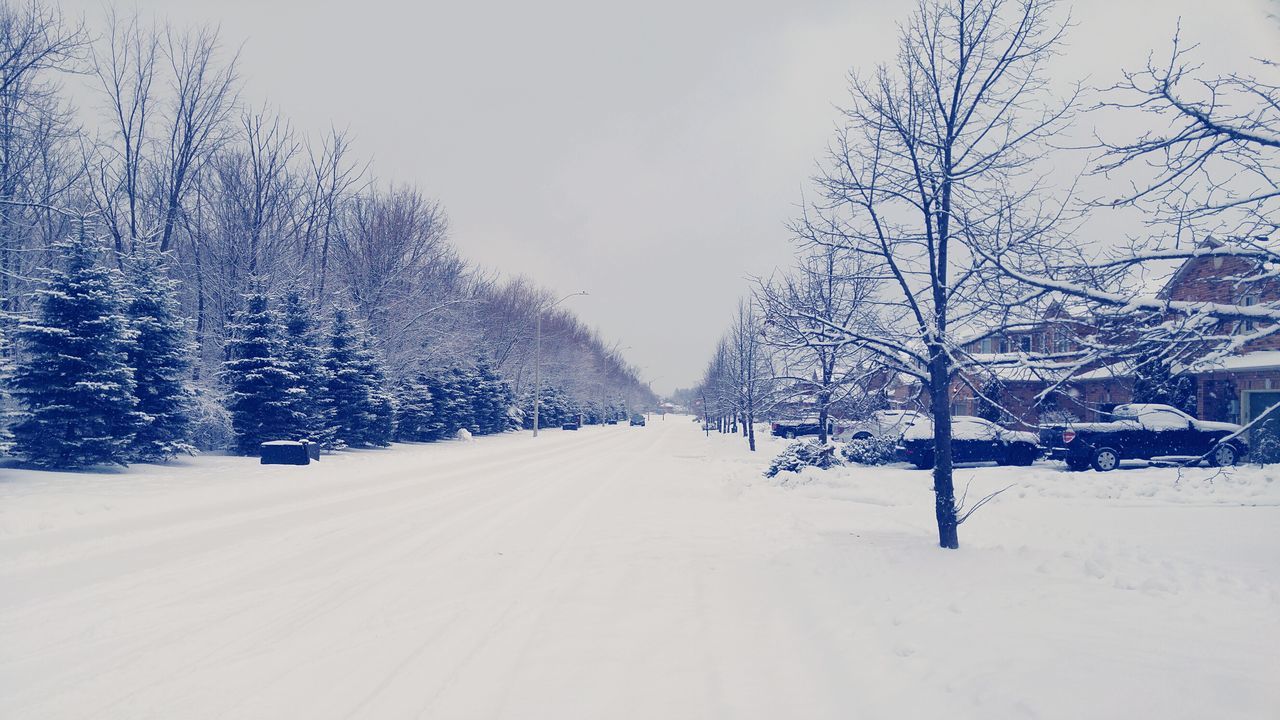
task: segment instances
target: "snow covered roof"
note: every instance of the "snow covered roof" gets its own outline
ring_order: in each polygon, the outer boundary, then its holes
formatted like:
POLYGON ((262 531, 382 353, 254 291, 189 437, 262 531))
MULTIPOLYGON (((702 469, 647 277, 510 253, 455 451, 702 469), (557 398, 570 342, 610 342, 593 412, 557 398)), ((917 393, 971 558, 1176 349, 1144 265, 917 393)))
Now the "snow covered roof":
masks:
POLYGON ((1224 357, 1199 368, 1200 371, 1233 370, 1248 370, 1280 367, 1280 351, 1274 350, 1258 351, 1224 357))
MULTIPOLYGON (((1280 350, 1266 350, 1228 356, 1207 363, 1194 365, 1192 371, 1198 373, 1220 371, 1238 371, 1280 368, 1280 350)), ((1132 363, 1128 361, 1122 361, 1094 369, 1074 376, 1073 380, 1089 381, 1132 377, 1134 373, 1132 363)), ((1176 373, 1182 371, 1186 366, 1173 368, 1176 373)))

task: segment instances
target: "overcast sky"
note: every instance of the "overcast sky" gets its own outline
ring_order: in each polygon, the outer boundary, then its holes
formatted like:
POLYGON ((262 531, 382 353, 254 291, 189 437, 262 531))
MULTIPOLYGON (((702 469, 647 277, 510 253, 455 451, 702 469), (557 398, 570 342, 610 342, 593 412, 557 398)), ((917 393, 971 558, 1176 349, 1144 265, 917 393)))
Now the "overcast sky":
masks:
MULTIPOLYGON (((695 383, 750 276, 790 265, 793 250, 785 226, 832 133, 847 73, 891 58, 897 25, 915 3, 862 0, 652 0, 618 3, 595 0, 506 1, 138 0, 137 6, 178 23, 217 22, 228 44, 243 43, 240 69, 249 103, 271 102, 305 133, 347 126, 379 179, 416 184, 448 208, 455 243, 469 259, 505 274, 525 274, 561 293, 584 289, 591 295, 570 301, 574 310, 626 353, 660 392, 695 383)), ((1110 82, 1119 67, 1139 65, 1151 49, 1164 53, 1180 16, 1186 39, 1201 43, 1201 56, 1212 66, 1235 67, 1249 56, 1277 56, 1280 3, 1258 0, 1078 0, 1066 51, 1053 67, 1056 79, 1110 82)), ((101 27, 102 2, 63 0, 63 8, 101 27)))

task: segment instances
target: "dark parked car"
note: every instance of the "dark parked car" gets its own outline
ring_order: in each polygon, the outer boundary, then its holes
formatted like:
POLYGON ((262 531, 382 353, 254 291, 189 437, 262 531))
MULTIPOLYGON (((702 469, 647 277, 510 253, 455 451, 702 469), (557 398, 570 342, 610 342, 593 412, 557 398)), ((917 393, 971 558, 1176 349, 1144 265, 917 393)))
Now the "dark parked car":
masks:
MULTIPOLYGON (((1030 466, 1043 453, 1034 433, 1007 429, 987 420, 973 416, 952 416, 952 462, 996 462, 1002 465, 1030 466)), ((926 416, 919 416, 904 432, 898 446, 898 456, 922 470, 934 467, 933 420, 926 416)))
POLYGON ((630 426, 642 426, 642 427, 646 425, 646 419, 644 415, 635 414, 637 415, 632 415, 629 422, 630 426))
MULTIPOLYGON (((787 439, 792 439, 803 436, 818 435, 820 426, 819 419, 815 416, 809 418, 794 420, 779 420, 771 423, 771 434, 778 437, 783 437, 787 439)), ((834 420, 828 418, 828 436, 834 435, 834 420)))
POLYGON ((1099 471, 1113 470, 1125 459, 1148 459, 1165 457, 1206 458, 1211 465, 1232 466, 1248 452, 1248 444, 1236 434, 1243 428, 1236 424, 1198 420, 1172 406, 1156 404, 1127 404, 1117 406, 1112 414, 1113 420, 1106 422, 1074 423, 1042 426, 1041 437, 1052 459, 1064 460, 1070 470, 1080 471, 1092 467, 1099 471))
POLYGON ((567 422, 562 425, 562 430, 569 430, 576 431, 580 429, 579 423, 575 422, 567 422))

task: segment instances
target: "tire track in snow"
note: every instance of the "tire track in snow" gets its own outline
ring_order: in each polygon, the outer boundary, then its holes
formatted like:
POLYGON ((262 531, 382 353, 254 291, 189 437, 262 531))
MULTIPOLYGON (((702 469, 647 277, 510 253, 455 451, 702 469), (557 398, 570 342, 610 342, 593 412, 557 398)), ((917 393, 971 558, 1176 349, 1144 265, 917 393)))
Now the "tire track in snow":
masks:
MULTIPOLYGON (((447 500, 452 501, 449 507, 462 505, 503 485, 512 483, 512 478, 502 474, 494 474, 491 480, 449 493, 443 498, 435 493, 414 503, 396 503, 390 516, 383 507, 370 508, 358 514, 344 514, 335 519, 340 525, 324 538, 327 547, 347 547, 342 557, 333 557, 327 565, 335 569, 356 560, 360 561, 357 577, 339 578, 335 583, 347 582, 347 593, 317 592, 318 600, 305 617, 312 618, 334 610, 354 596, 368 592, 365 580, 376 576, 387 563, 395 560, 396 554, 387 559, 387 541, 406 530, 402 525, 403 519, 447 500), (364 542, 353 546, 348 543, 376 519, 382 530, 366 536, 364 542), (379 565, 370 563, 378 546, 383 546, 384 562, 379 565)), ((471 508, 451 522, 440 524, 435 532, 410 537, 399 554, 417 552, 434 545, 438 548, 462 542, 466 538, 494 530, 510 515, 518 512, 528 502, 528 498, 546 492, 550 484, 518 483, 525 471, 548 465, 566 471, 592 461, 583 457, 584 446, 622 442, 627 436, 602 434, 586 443, 577 442, 541 451, 532 463, 527 456, 488 465, 518 472, 515 486, 485 502, 473 503, 471 508), (483 515, 504 504, 508 506, 504 512, 495 514, 487 522, 474 525, 469 534, 456 532, 477 516, 483 515), (455 535, 441 543, 438 539, 451 534, 455 535), (524 493, 511 493, 512 489, 524 489, 524 493)), ((286 566, 321 548, 303 545, 295 553, 271 560, 275 566, 286 566)), ((180 643, 193 628, 188 625, 170 629, 165 638, 152 638, 153 642, 180 643)), ((106 667, 115 667, 131 655, 147 648, 130 647, 126 647, 105 662, 106 667)), ((186 596, 167 598, 163 605, 183 605, 208 588, 196 587, 188 590, 186 596)), ((222 617, 212 618, 213 623, 226 622, 229 618, 255 611, 250 605, 222 617)), ((267 621, 263 627, 287 632, 278 617, 267 621)), ((227 548, 211 549, 212 562, 225 557, 227 548)), ((270 574, 272 567, 259 565, 250 571, 254 575, 270 574)), ((289 581, 296 583, 318 574, 314 565, 310 571, 289 581)), ((246 575, 242 557, 234 565, 238 576, 246 575)), ((91 677, 102 667, 86 668, 85 676, 91 677)), ((470 467, 457 472, 475 474, 475 469, 470 467)), ((383 500, 398 499, 381 494, 383 500)), ((414 479, 411 484, 422 485, 421 481, 414 479)), ((293 622, 294 629, 303 625, 293 622)), ((304 521, 309 518, 302 517, 295 520, 304 521)), ((300 608, 291 608, 288 614, 300 608)), ((273 534, 280 534, 277 527, 273 534)))

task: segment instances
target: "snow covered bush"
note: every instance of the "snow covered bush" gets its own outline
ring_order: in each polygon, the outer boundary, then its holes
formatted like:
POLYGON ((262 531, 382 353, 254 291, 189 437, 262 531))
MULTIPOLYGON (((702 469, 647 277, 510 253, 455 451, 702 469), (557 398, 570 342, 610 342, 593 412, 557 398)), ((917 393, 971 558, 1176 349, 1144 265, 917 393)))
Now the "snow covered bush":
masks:
POLYGON ((890 436, 873 436, 866 438, 852 440, 842 447, 841 454, 844 460, 851 463, 866 465, 882 465, 894 462, 896 458, 896 452, 897 438, 890 436))
POLYGON ((1276 423, 1268 421, 1252 431, 1251 446, 1247 459, 1247 461, 1259 464, 1273 464, 1280 463, 1280 435, 1276 430, 1276 423))
POLYGON ((824 444, 808 441, 796 441, 791 444, 775 458, 765 473, 765 477, 773 477, 782 472, 798 472, 806 467, 816 467, 820 469, 826 469, 844 464, 836 454, 836 448, 834 444, 824 444))

